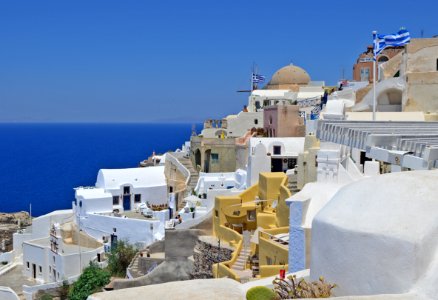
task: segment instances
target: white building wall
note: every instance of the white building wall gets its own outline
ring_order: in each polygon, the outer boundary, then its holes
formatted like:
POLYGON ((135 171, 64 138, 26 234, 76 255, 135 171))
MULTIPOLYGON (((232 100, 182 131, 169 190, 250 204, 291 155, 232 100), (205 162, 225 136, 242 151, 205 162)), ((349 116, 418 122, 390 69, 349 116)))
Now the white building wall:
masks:
POLYGON ((80 218, 80 228, 97 240, 102 240, 102 236, 106 236, 113 233, 113 228, 116 228, 116 233, 119 240, 125 240, 134 245, 138 243, 142 244, 144 246, 148 246, 158 239, 164 237, 164 231, 160 231, 160 221, 156 220, 142 220, 126 218, 89 214, 85 217, 80 218))
POLYGON ((20 299, 16 293, 9 287, 6 287, 0 286, 0 299, 5 300, 18 300, 20 299))
POLYGON ((90 251, 81 251, 79 254, 79 246, 78 248, 78 253, 67 255, 63 255, 56 258, 59 258, 59 263, 57 263, 57 270, 60 274, 60 280, 64 280, 81 274, 82 270, 88 266, 89 266, 90 261, 97 261, 97 254, 104 252, 103 247, 98 248, 90 251))
POLYGON ((267 155, 267 148, 261 143, 253 147, 252 146, 249 150, 248 166, 247 173, 247 188, 253 185, 257 182, 259 177, 259 173, 266 172, 270 171, 271 167, 271 157, 267 155))
POLYGON ((52 224, 57 223, 61 224, 73 220, 73 210, 60 210, 58 211, 54 211, 50 213, 33 219, 31 228, 27 229, 25 233, 17 233, 13 234, 13 246, 15 257, 19 257, 23 252, 23 242, 42 238, 47 237, 52 224))
POLYGON ((27 242, 23 244, 23 273, 25 277, 29 278, 33 278, 33 264, 35 264, 36 275, 35 280, 42 282, 47 282, 49 278, 48 277, 48 249, 42 246, 36 245, 27 242), (41 266, 42 270, 40 273, 40 267, 41 266))
POLYGON ((108 197, 85 199, 81 197, 77 198, 77 203, 78 207, 77 207, 81 215, 85 215, 87 213, 109 213, 113 212, 113 201, 112 197, 108 196, 108 197), (81 200, 82 202, 82 208, 80 205, 81 200))

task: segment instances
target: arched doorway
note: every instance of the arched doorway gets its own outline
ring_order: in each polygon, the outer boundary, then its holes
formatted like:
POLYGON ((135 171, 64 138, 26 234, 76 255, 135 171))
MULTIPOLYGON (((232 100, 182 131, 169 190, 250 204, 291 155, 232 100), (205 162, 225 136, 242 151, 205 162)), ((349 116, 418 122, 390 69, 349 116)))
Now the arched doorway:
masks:
POLYGON ((195 165, 197 169, 199 165, 200 167, 201 165, 201 153, 199 149, 198 148, 195 152, 195 165))

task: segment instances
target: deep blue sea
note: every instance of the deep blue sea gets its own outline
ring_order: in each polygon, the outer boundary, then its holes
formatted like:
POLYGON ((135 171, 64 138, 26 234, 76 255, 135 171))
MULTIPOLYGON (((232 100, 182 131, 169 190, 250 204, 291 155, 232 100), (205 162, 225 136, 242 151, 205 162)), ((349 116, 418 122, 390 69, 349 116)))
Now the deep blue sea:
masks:
MULTIPOLYGON (((192 125, 188 124, 0 124, 0 212, 13 212, 23 210, 29 210, 29 204, 32 203, 32 216, 38 216, 59 209, 70 209, 74 196, 74 187, 95 185, 98 170, 104 168, 125 168, 138 166, 139 162, 151 155, 152 151, 161 153, 181 147, 184 142, 190 138, 192 125)), ((198 131, 201 125, 197 124, 198 131)))

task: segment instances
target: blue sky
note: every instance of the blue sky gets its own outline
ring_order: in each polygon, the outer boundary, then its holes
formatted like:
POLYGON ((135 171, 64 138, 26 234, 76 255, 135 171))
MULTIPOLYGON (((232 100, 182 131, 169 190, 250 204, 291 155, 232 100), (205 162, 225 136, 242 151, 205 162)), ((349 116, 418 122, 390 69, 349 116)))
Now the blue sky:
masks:
POLYGON ((352 66, 357 57, 371 41, 371 31, 375 29, 382 33, 396 32, 400 26, 408 27, 413 37, 420 37, 422 29, 426 38, 438 34, 438 1, 421 1, 421 6, 412 1, 235 1, 110 1, 78 1, 5 1, 0 1, 0 122, 198 122, 210 117, 215 118, 238 112, 247 101, 247 95, 235 91, 248 88, 252 63, 256 62, 261 73, 269 77, 280 67, 292 63, 305 68, 313 80, 324 80, 329 84, 335 83, 341 76, 343 68, 347 77, 351 77, 352 66))

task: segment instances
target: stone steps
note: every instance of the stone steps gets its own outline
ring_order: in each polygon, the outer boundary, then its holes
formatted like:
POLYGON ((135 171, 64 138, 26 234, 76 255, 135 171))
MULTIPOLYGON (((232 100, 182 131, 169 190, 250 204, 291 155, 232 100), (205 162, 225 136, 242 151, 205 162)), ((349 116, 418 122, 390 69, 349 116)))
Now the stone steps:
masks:
POLYGON ((235 262, 231 267, 231 269, 240 271, 244 271, 245 269, 246 264, 248 256, 251 254, 251 250, 249 248, 245 248, 241 250, 235 262))

